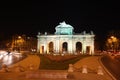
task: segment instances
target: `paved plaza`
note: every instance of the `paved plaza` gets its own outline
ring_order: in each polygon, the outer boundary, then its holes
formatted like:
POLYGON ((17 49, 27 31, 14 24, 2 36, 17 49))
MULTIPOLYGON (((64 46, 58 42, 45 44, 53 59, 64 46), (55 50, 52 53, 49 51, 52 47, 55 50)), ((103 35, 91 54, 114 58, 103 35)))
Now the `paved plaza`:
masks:
POLYGON ((13 65, 12 65, 8 67, 12 70, 9 72, 0 72, 0 80, 115 80, 114 77, 113 77, 109 74, 108 73, 101 63, 100 60, 101 59, 97 56, 92 56, 85 58, 84 58, 80 60, 74 64, 73 63, 74 68, 73 72, 68 72, 68 70, 39 70, 40 60, 40 58, 36 55, 29 55, 27 58, 13 65), (15 67, 19 65, 23 67, 24 67, 25 71, 21 72, 23 71, 19 71, 17 72, 15 71, 15 67), (82 73, 83 67, 86 67, 87 71, 87 73, 82 73), (99 67, 101 67, 101 70, 103 74, 98 74, 98 72, 97 72, 99 67), (30 68, 31 63, 33 65, 32 67, 33 69, 30 68))

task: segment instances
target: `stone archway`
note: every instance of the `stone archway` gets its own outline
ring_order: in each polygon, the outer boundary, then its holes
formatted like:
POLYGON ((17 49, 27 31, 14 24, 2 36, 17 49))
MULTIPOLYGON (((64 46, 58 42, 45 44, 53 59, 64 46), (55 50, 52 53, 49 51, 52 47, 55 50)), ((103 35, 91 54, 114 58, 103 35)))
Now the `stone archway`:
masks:
POLYGON ((86 46, 86 54, 90 54, 90 46, 86 46))
POLYGON ((81 53, 82 51, 82 43, 80 42, 76 42, 76 51, 77 53, 81 53))
POLYGON ((63 42, 62 47, 62 52, 65 53, 68 51, 68 43, 67 42, 63 42))
POLYGON ((53 42, 50 42, 48 46, 49 50, 49 53, 53 53, 54 51, 54 49, 53 42))
POLYGON ((44 46, 41 46, 41 50, 40 48, 41 53, 44 53, 44 46))

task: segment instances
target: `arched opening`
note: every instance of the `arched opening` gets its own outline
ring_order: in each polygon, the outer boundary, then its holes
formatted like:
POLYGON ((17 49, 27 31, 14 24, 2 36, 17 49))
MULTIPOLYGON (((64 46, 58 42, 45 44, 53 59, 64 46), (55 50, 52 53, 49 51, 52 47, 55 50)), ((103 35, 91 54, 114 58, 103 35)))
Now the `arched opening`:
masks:
POLYGON ((53 53, 54 49, 53 51, 53 42, 50 42, 49 45, 49 52, 52 53, 53 53))
POLYGON ((44 46, 41 46, 40 53, 44 53, 44 46))
POLYGON ((86 53, 89 54, 90 54, 90 46, 86 46, 86 53))
POLYGON ((77 53, 81 53, 82 51, 82 43, 81 42, 77 42, 76 45, 76 51, 77 53))
POLYGON ((62 45, 62 49, 63 53, 67 52, 68 47, 68 43, 66 42, 65 41, 62 45))

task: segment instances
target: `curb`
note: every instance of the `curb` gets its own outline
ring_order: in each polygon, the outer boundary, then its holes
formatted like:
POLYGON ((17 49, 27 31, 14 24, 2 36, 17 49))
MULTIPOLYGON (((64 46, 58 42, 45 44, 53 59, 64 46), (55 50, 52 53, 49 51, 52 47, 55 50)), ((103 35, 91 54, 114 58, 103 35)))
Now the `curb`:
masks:
POLYGON ((98 58, 99 63, 100 63, 105 71, 106 72, 107 72, 110 77, 114 80, 117 80, 108 70, 103 64, 101 61, 102 56, 101 58, 100 56, 100 58, 98 58))

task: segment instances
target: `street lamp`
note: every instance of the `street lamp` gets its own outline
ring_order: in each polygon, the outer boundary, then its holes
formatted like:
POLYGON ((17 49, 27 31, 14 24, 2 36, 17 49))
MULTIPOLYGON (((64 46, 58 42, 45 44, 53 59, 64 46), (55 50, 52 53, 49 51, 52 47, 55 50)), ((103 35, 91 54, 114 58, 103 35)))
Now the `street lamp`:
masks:
POLYGON ((108 43, 109 43, 111 47, 113 52, 115 52, 117 50, 118 46, 118 41, 117 37, 113 36, 112 36, 108 39, 108 43))
POLYGON ((19 49, 21 52, 22 45, 23 47, 24 39, 20 36, 18 36, 17 43, 19 49))
POLYGON ((18 39, 21 39, 23 37, 19 36, 18 35, 18 39))

